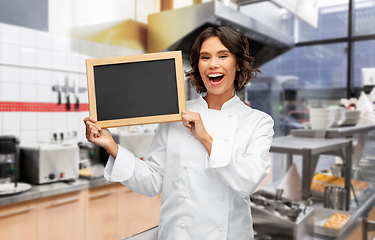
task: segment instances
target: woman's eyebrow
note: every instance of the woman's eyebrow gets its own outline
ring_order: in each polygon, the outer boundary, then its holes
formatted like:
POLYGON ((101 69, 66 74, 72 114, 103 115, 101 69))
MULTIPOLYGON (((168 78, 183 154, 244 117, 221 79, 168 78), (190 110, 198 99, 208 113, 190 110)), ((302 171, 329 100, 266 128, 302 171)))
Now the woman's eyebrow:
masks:
POLYGON ((230 53, 230 51, 228 50, 222 50, 218 51, 218 53, 230 53))
MULTIPOLYGON (((216 53, 230 53, 230 51, 228 50, 221 50, 216 53)), ((211 55, 207 52, 202 51, 201 53, 200 51, 200 55, 206 54, 211 55)))

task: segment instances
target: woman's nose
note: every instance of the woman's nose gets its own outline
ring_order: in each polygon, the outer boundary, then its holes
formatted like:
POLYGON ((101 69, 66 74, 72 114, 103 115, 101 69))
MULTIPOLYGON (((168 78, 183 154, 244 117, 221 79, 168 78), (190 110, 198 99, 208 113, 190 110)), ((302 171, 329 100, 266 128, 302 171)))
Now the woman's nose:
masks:
POLYGON ((216 60, 212 59, 212 61, 211 61, 209 66, 211 70, 212 69, 219 67, 218 62, 217 64, 216 60))

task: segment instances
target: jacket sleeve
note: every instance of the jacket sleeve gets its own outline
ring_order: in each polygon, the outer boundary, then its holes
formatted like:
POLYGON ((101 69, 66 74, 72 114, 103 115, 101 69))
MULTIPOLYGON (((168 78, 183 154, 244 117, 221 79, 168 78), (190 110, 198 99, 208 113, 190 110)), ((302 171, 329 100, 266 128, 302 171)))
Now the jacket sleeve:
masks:
POLYGON ((269 151, 274 133, 273 128, 273 121, 271 117, 267 115, 258 122, 253 132, 249 137, 247 147, 242 155, 237 155, 233 149, 233 142, 229 142, 224 140, 213 140, 211 152, 211 155, 207 157, 206 166, 206 172, 210 175, 218 175, 218 176, 222 182, 231 188, 239 195, 244 198, 250 195, 256 188, 270 171, 270 155, 269 151))
POLYGON ((144 161, 143 161, 133 155, 135 154, 120 146, 115 160, 111 155, 109 158, 104 171, 104 176, 107 181, 120 182, 132 190, 143 195, 151 197, 157 196, 161 193, 162 189, 163 176, 165 163, 166 153, 167 126, 164 124, 159 124, 157 130, 148 150, 148 153, 144 161))

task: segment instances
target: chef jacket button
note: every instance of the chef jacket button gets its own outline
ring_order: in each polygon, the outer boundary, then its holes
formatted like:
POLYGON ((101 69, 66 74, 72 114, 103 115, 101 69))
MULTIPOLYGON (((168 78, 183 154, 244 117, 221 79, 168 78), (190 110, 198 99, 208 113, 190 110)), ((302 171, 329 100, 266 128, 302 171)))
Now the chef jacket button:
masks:
POLYGON ((227 141, 229 140, 229 137, 225 137, 224 140, 227 141))
POLYGON ((185 224, 183 222, 181 225, 182 228, 185 228, 185 224))
POLYGON ((227 115, 230 117, 233 117, 233 115, 231 114, 227 115))
POLYGON ((184 168, 186 169, 187 168, 187 164, 184 164, 184 168))
POLYGON ((188 134, 188 138, 192 137, 190 136, 192 135, 188 134))
POLYGON ((222 203, 223 201, 223 197, 221 197, 219 198, 222 203))
POLYGON ((223 229, 224 228, 220 227, 218 229, 221 233, 223 229))

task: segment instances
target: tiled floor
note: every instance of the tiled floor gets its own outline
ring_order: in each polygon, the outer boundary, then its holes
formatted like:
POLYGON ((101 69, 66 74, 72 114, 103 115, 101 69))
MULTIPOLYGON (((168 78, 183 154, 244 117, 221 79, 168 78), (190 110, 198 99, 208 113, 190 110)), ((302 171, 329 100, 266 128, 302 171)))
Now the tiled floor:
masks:
POLYGON ((155 228, 150 229, 138 234, 133 236, 129 238, 126 238, 126 240, 157 240, 158 231, 158 227, 153 227, 155 228))

